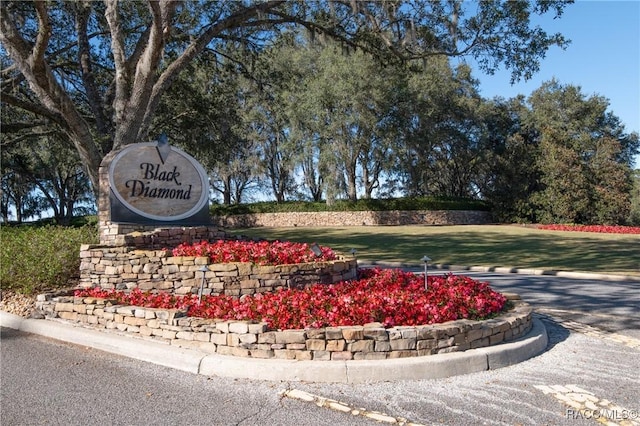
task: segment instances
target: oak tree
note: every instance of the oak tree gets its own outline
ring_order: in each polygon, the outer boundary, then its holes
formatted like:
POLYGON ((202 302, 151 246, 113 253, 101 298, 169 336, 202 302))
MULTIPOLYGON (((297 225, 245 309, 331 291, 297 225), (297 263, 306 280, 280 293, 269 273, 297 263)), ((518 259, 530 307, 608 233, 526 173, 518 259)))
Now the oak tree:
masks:
POLYGON ((360 47, 386 58, 421 58, 437 55, 474 55, 485 70, 494 70, 501 64, 512 70, 514 79, 530 77, 539 67, 539 61, 551 45, 565 45, 566 41, 560 34, 548 34, 542 29, 531 25, 530 15, 550 12, 561 15, 565 1, 486 1, 471 3, 454 0, 437 2, 423 0, 405 1, 247 1, 241 2, 167 1, 36 1, 4 1, 0 10, 0 35, 2 63, 2 102, 27 110, 58 127, 77 151, 96 191, 98 187, 98 168, 105 155, 128 144, 150 139, 150 127, 163 95, 183 70, 206 49, 214 52, 228 40, 242 40, 243 44, 257 50, 262 49, 280 29, 300 26, 315 36, 331 37, 347 45, 360 47))

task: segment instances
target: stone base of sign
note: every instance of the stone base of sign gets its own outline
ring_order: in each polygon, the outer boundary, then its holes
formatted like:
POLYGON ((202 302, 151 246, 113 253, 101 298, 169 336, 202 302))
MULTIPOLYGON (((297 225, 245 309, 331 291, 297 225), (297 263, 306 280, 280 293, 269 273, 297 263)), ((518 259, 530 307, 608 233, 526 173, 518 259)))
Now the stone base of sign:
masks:
POLYGON ((357 260, 352 258, 318 262, 284 265, 263 266, 250 263, 229 263, 213 264, 208 257, 173 256, 169 249, 183 242, 188 235, 192 242, 221 239, 219 235, 215 238, 205 238, 208 232, 213 232, 212 228, 200 228, 174 229, 159 229, 149 233, 135 233, 122 236, 128 244, 118 246, 82 245, 80 253, 80 287, 126 290, 137 289, 154 292, 167 292, 175 294, 194 294, 201 291, 205 295, 223 295, 236 296, 274 291, 280 288, 302 288, 316 283, 329 284, 356 278, 357 272, 357 260))
POLYGON ((129 246, 137 248, 147 248, 151 249, 168 247, 172 248, 182 243, 193 243, 205 240, 210 241, 229 238, 228 234, 216 226, 174 226, 160 227, 156 225, 124 224, 107 221, 99 221, 99 240, 101 246, 129 246))

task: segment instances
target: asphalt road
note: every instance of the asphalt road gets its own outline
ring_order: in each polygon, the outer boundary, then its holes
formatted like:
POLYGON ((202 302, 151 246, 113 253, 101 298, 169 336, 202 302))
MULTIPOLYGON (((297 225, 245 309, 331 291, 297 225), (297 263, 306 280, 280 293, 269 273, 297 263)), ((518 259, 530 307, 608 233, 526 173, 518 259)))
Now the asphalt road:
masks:
MULTIPOLYGON (((596 425, 595 416, 609 415, 615 425, 629 419, 639 426, 640 394, 640 348, 572 330, 548 317, 542 317, 551 340, 547 351, 525 362, 506 368, 444 379, 364 384, 325 384, 252 381, 198 376, 6 329, 1 333, 0 422, 3 426, 42 424, 84 425, 97 423, 119 425, 343 425, 377 424, 360 414, 373 411, 423 424, 480 425, 596 425), (588 392, 589 398, 618 407, 605 412, 585 411, 583 415, 560 400, 568 384, 588 392), (355 415, 279 395, 285 389, 298 389, 320 397, 333 399, 357 410, 355 415)), ((612 334, 634 335, 638 328, 638 297, 640 282, 625 283, 576 281, 550 277, 526 277, 511 275, 489 277, 498 290, 517 292, 539 309, 578 312, 582 318, 607 319, 601 323, 616 328, 612 334)))
MULTIPOLYGON (((439 271, 428 272, 434 275, 441 275, 446 273, 463 274, 482 281, 488 281, 496 291, 516 293, 539 312, 551 315, 561 319, 576 321, 606 330, 631 336, 640 339, 640 280, 618 281, 614 280, 578 279, 541 275, 528 275, 457 271, 439 271)), ((421 272, 420 268, 414 268, 414 272, 421 272)))
POLYGON ((564 278, 543 276, 529 276, 486 274, 478 274, 478 278, 489 281, 497 291, 507 291, 517 293, 538 311, 565 320, 572 320, 605 330, 630 336, 640 339, 640 281, 612 281, 564 278))

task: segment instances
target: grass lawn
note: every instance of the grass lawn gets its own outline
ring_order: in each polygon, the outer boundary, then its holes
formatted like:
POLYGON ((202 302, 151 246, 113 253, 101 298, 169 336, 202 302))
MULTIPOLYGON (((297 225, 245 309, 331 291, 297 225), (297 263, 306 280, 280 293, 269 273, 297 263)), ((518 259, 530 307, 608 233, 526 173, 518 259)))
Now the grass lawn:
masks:
POLYGON ((354 247, 357 251, 357 256, 360 260, 397 262, 422 266, 421 258, 425 255, 429 256, 434 264, 443 264, 489 266, 617 273, 640 276, 640 235, 631 235, 549 231, 513 225, 417 226, 372 226, 305 228, 294 227, 286 228, 258 228, 229 230, 230 233, 272 239, 315 243, 328 246, 339 252, 346 254, 354 247))

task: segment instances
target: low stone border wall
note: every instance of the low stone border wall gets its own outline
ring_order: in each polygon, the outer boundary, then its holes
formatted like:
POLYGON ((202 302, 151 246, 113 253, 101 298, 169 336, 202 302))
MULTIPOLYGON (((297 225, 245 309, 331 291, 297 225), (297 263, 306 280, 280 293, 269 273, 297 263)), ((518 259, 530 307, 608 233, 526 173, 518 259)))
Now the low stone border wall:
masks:
POLYGON ((270 213, 224 216, 213 216, 211 220, 213 224, 225 228, 278 227, 289 227, 294 226, 303 227, 326 226, 351 226, 374 225, 408 225, 413 224, 440 225, 486 224, 491 223, 491 212, 483 211, 451 210, 420 210, 418 211, 359 211, 337 212, 306 212, 270 213))
POLYGON ((212 263, 208 257, 173 256, 169 250, 146 250, 125 246, 82 245, 80 253, 80 287, 85 288, 99 287, 105 289, 130 290, 136 288, 145 291, 163 291, 181 295, 199 292, 202 285, 202 295, 223 295, 238 296, 273 291, 279 288, 302 288, 312 284, 321 283, 329 284, 355 278, 357 274, 357 259, 348 259, 288 265, 262 266, 249 263, 212 263), (206 266, 206 272, 201 271, 206 266))
POLYGON ((185 310, 168 310, 115 305, 113 301, 103 299, 40 295, 36 306, 47 318, 58 318, 98 328, 116 330, 182 347, 200 350, 205 352, 244 357, 307 360, 369 360, 424 356, 433 354, 464 351, 470 349, 489 346, 516 339, 526 334, 532 327, 531 308, 526 304, 516 300, 513 309, 495 318, 483 321, 461 320, 432 325, 384 328, 379 322, 365 325, 299 330, 269 331, 266 323, 255 323, 244 321, 226 321, 187 317, 185 310))

